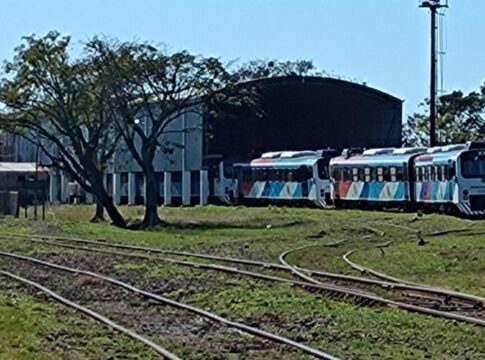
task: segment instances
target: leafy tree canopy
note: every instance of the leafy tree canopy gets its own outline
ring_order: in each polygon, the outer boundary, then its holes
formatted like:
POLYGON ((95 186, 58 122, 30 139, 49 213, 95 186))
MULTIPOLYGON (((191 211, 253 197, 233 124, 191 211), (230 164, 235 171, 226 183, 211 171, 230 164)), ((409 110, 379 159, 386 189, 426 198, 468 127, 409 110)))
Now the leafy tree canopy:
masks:
MULTIPOLYGON (((466 95, 461 91, 454 91, 439 97, 437 107, 437 121, 436 125, 438 142, 441 144, 462 143, 468 141, 485 140, 485 82, 481 87, 479 91, 473 91, 466 95)), ((429 145, 429 111, 421 113, 416 113, 408 117, 403 134, 403 143, 406 145, 429 145)), ((422 106, 430 106, 427 100, 422 106)))

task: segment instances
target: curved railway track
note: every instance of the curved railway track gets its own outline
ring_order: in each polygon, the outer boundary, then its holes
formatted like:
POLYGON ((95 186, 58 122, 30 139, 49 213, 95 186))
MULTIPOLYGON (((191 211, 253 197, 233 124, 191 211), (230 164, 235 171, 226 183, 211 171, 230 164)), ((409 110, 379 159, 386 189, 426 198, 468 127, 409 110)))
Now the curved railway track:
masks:
POLYGON ((417 283, 407 282, 401 279, 389 276, 351 262, 347 257, 357 250, 350 251, 343 255, 344 261, 356 270, 362 273, 367 273, 385 279, 386 281, 375 280, 362 277, 358 277, 319 271, 302 268, 288 264, 285 259, 290 253, 303 250, 312 247, 323 246, 321 245, 309 245, 285 251, 279 257, 280 262, 293 272, 297 276, 315 284, 322 284, 310 276, 313 274, 329 277, 340 280, 344 280, 352 282, 378 286, 387 289, 405 291, 415 296, 430 299, 441 299, 447 303, 454 302, 461 305, 464 304, 471 306, 477 309, 485 309, 485 298, 469 294, 437 288, 417 283))
POLYGON ((306 345, 292 340, 285 337, 268 332, 264 330, 241 323, 229 320, 216 314, 193 306, 178 302, 151 292, 143 290, 127 283, 105 275, 77 268, 73 268, 45 261, 31 257, 7 252, 0 251, 0 256, 14 259, 34 264, 48 268, 71 274, 88 276, 119 287, 160 304, 166 305, 193 313, 204 318, 217 322, 251 335, 269 340, 291 347, 320 359, 333 360, 340 360, 337 357, 306 345))
MULTIPOLYGON (((478 317, 464 315, 463 313, 452 312, 448 306, 447 311, 439 310, 441 302, 430 303, 415 305, 408 300, 395 300, 381 297, 365 289, 365 291, 355 288, 355 284, 371 285, 392 291, 396 290, 412 292, 412 294, 419 294, 423 297, 446 298, 448 303, 454 298, 458 298, 462 304, 465 299, 470 305, 460 311, 473 311, 482 310, 485 299, 466 294, 452 292, 440 289, 375 280, 295 267, 288 264, 276 264, 244 259, 226 258, 209 255, 160 249, 155 248, 103 242, 94 240, 41 236, 17 235, 3 233, 0 237, 15 239, 21 239, 34 242, 39 242, 49 245, 76 249, 89 252, 93 252, 159 261, 176 265, 187 266, 200 269, 214 270, 243 276, 247 276, 261 280, 284 283, 304 288, 308 290, 314 290, 323 291, 334 296, 350 296, 365 303, 380 304, 459 321, 463 321, 485 327, 485 321, 482 316, 478 317), (305 281, 294 280, 236 268, 213 264, 201 263, 158 256, 154 256, 153 253, 158 253, 201 258, 236 263, 245 265, 258 266, 271 269, 290 271, 299 276, 304 275, 305 281), (353 287, 324 283, 312 279, 309 274, 321 276, 340 281, 350 282, 353 287), (120 251, 108 250, 103 247, 149 252, 149 254, 137 254, 120 251), (66 242, 82 243, 97 246, 97 247, 66 244, 66 242)), ((289 254, 294 249, 287 252, 282 258, 289 254)))
POLYGON ((113 321, 94 311, 69 300, 56 293, 50 289, 45 287, 38 283, 6 271, 0 270, 0 275, 14 280, 23 284, 34 288, 44 293, 51 298, 64 305, 70 307, 96 321, 101 323, 134 339, 144 344, 149 347, 164 358, 168 360, 182 360, 178 356, 161 347, 147 338, 130 330, 127 328, 113 321))

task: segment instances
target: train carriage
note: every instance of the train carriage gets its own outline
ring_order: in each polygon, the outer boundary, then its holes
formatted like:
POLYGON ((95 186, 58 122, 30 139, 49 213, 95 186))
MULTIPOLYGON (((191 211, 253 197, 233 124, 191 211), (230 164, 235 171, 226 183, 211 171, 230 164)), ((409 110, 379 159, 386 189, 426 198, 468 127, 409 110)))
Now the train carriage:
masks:
POLYGON ((330 170, 332 181, 334 203, 336 207, 364 207, 380 205, 402 207, 409 206, 413 198, 412 175, 412 159, 420 153, 426 150, 425 148, 406 148, 396 149, 391 148, 387 149, 370 149, 354 155, 348 154, 330 160, 330 170))
POLYGON ((466 144, 452 145, 439 148, 430 148, 427 153, 419 156, 414 160, 415 180, 415 201, 425 207, 451 211, 456 209, 463 214, 470 217, 485 217, 485 143, 468 143, 466 144))
POLYGON ((234 175, 236 183, 236 198, 238 202, 253 203, 265 203, 269 202, 282 203, 297 203, 310 202, 320 207, 326 207, 330 202, 330 183, 328 171, 328 164, 331 157, 337 155, 336 151, 328 150, 324 151, 290 151, 265 153, 259 158, 247 163, 234 163, 234 175))
POLYGON ((330 171, 332 182, 332 196, 336 207, 354 207, 358 208, 375 207, 395 207, 413 209, 417 208, 451 212, 458 212, 467 217, 485 217, 485 143, 471 143, 429 148, 371 149, 355 154, 347 154, 330 160, 330 171))

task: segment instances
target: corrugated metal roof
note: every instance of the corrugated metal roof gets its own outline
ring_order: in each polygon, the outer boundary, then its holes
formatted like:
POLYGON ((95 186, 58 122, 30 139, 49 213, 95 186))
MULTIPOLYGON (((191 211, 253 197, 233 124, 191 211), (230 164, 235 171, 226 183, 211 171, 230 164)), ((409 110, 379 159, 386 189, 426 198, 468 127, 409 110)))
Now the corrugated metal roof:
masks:
MULTIPOLYGON (((25 173, 35 172, 36 170, 36 163, 34 162, 26 162, 22 163, 10 162, 0 162, 0 172, 11 172, 20 173, 27 172, 25 173)), ((47 168, 40 166, 38 166, 37 171, 42 172, 47 172, 48 170, 47 168)))

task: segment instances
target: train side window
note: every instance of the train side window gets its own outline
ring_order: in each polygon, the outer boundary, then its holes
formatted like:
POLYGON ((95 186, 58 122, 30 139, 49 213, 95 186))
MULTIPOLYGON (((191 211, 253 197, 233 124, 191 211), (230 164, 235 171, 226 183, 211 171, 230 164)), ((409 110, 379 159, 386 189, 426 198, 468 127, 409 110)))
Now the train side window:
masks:
POLYGON ((344 175, 345 173, 345 181, 352 181, 352 169, 350 168, 345 168, 344 175))
POLYGON ((332 177, 334 180, 339 181, 340 179, 340 169, 336 167, 332 167, 331 171, 332 177))
POLYGON ((344 181, 344 168, 340 168, 339 171, 339 179, 340 181, 344 181))
POLYGON ((377 169, 375 168, 371 168, 371 181, 377 181, 377 169))
POLYGON ((384 178, 384 169, 382 167, 378 167, 377 170, 377 179, 379 182, 383 182, 384 178))
POLYGON ((342 181, 348 181, 348 169, 344 167, 342 169, 342 181))
POLYGON ((396 181, 404 181, 404 172, 402 167, 398 167, 397 169, 396 167, 396 181))
POLYGON ((443 171, 442 166, 437 166, 437 181, 443 181, 443 171))
POLYGON ((261 176, 260 180, 263 181, 268 181, 269 177, 268 171, 267 170, 263 170, 261 176))
POLYGON ((384 168, 383 171, 383 179, 385 182, 389 182, 391 181, 390 168, 384 168))
POLYGON ((270 169, 269 170, 268 168, 267 173, 266 181, 273 181, 274 179, 274 170, 270 169))
POLYGON ((269 171, 268 169, 268 177, 269 181, 275 181, 275 179, 276 171, 274 169, 270 169, 269 171))
POLYGON ((311 170, 312 169, 305 166, 301 166, 297 171, 298 176, 297 181, 301 182, 306 181, 312 177, 313 175, 311 170))
POLYGON ((352 181, 357 182, 359 180, 358 177, 358 168, 352 168, 352 181))
POLYGON ((396 182, 397 180, 397 169, 395 167, 391 167, 389 170, 390 174, 390 181, 392 182, 396 182))
POLYGON ((365 180, 364 177, 364 169, 362 168, 358 168, 358 179, 359 181, 363 181, 365 180))
POLYGON ((370 182, 371 180, 371 168, 366 167, 364 170, 365 178, 365 182, 370 182))

